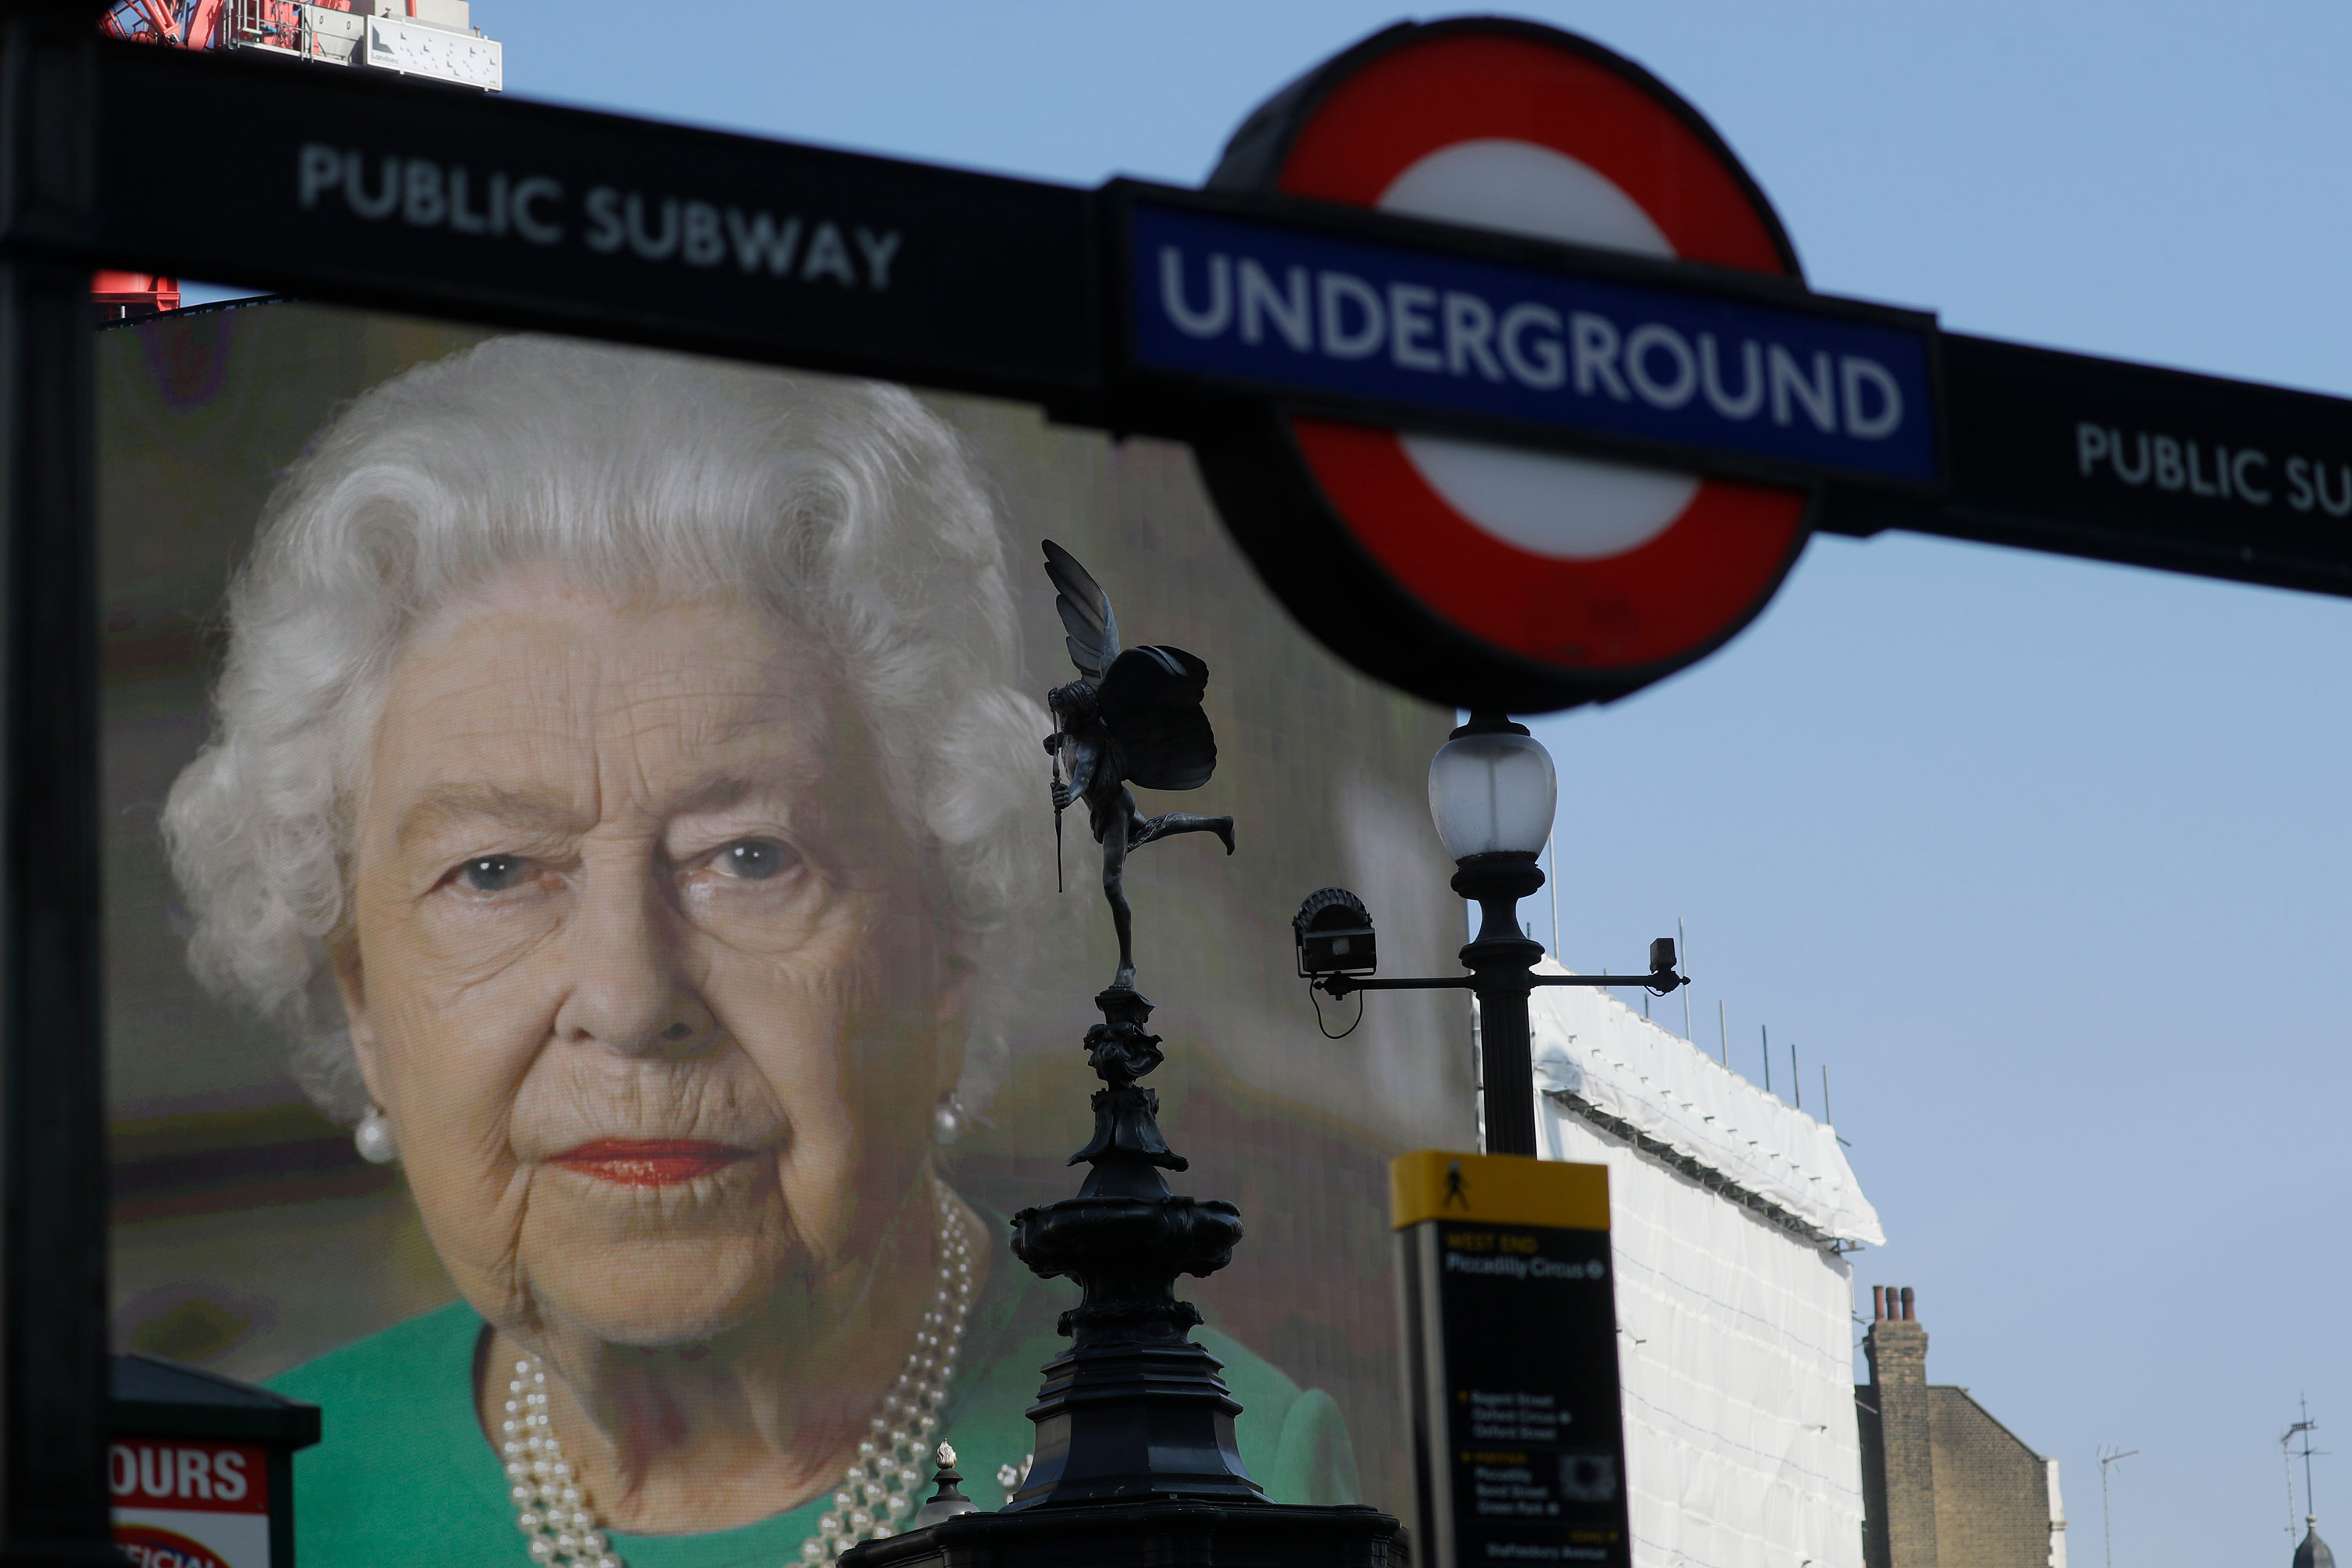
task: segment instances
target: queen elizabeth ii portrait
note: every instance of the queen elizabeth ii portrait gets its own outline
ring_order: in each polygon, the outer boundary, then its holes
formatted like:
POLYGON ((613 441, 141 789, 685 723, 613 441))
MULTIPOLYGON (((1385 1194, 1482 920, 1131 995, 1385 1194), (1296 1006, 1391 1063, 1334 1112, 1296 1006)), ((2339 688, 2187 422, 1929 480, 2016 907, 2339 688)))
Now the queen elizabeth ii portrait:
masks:
MULTIPOLYGON (((229 595, 211 740, 172 788, 163 825, 199 978, 284 1028, 304 1088, 373 1160, 394 1163, 459 1300, 293 1368, 275 1386, 322 1407, 325 1439, 296 1462, 299 1551, 304 1563, 517 1568, 531 1561, 666 1568, 820 1561, 905 1523, 943 1436, 983 1472, 1021 1458, 1061 1296, 1013 1262, 1002 1221, 958 1194, 941 1150, 986 1090, 999 1022, 1019 1005, 993 953, 1021 925, 1045 826, 1037 741, 1050 726, 1018 664, 1004 534, 957 435, 904 390, 562 342, 508 337, 412 370, 350 404, 283 476, 229 595)), ((1278 1500, 1352 1501, 1353 1465, 1337 1407, 1232 1341, 1207 1334, 1238 1400, 1243 1458, 1278 1500)))

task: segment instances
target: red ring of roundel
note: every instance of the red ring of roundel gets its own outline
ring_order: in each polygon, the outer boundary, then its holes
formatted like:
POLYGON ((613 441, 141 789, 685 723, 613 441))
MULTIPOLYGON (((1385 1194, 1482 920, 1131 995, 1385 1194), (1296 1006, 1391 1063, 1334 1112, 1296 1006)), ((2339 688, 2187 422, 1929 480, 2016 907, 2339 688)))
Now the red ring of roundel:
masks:
MULTIPOLYGON (((1582 670, 1623 669, 1665 662, 1700 651, 1736 626, 1776 584, 1804 520, 1804 492, 1709 478, 1670 527, 1636 549, 1602 560, 1559 561, 1520 551, 1470 523, 1420 477, 1392 431, 1300 416, 1291 423, 1303 455, 1341 519, 1381 564, 1440 618, 1514 653, 1549 666, 1582 670)), ((1643 87, 1588 58, 1521 36, 1466 33, 1406 45, 1368 63, 1328 93, 1289 149, 1278 183, 1284 193, 1370 207, 1399 174, 1432 151, 1471 139, 1516 139, 1552 148, 1594 167, 1642 206, 1682 258, 1785 274, 1772 226, 1727 165, 1681 116, 1643 87)))

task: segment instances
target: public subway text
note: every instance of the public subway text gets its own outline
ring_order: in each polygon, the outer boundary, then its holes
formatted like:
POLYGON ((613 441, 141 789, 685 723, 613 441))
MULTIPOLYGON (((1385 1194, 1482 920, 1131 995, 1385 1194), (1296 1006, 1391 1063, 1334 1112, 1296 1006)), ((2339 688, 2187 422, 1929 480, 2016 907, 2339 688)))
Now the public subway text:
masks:
POLYGON ((2080 478, 2256 507, 2282 504, 2294 512, 2320 512, 2334 518, 2352 517, 2352 462, 2294 454, 2275 459, 2265 450, 2080 421, 2075 427, 2075 466, 2080 478))
POLYGON ((298 153, 297 198, 300 210, 314 213, 331 204, 362 219, 551 247, 577 243, 593 253, 706 269, 732 268, 747 275, 878 293, 887 292, 904 238, 898 228, 839 217, 785 213, 598 184, 573 196, 562 181, 542 174, 520 175, 390 153, 371 157, 356 150, 310 142, 298 153))

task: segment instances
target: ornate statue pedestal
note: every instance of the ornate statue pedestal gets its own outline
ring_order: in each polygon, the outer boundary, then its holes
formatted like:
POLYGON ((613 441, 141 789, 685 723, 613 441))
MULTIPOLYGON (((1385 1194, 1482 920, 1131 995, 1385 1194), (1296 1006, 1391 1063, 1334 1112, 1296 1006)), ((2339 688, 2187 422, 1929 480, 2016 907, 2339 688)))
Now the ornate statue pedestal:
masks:
POLYGON ((1187 1336, 1202 1314, 1173 1294, 1179 1274, 1204 1277, 1227 1264, 1244 1228, 1233 1204, 1172 1194, 1161 1172, 1188 1164, 1167 1146, 1156 1123, 1157 1095, 1136 1083, 1162 1061, 1159 1038, 1143 1028, 1152 1005, 1130 989, 1114 988, 1095 998, 1105 1019, 1086 1036, 1090 1064, 1106 1087, 1094 1094, 1095 1137, 1071 1162, 1093 1166, 1077 1196, 1015 1215, 1013 1253, 1038 1275, 1076 1279, 1083 1298, 1059 1322, 1073 1345, 1046 1366, 1038 1402, 1028 1413, 1038 1432, 1030 1476, 1000 1513, 972 1512, 855 1548, 841 1560, 851 1568, 1274 1568, 1309 1563, 1335 1568, 1404 1568, 1406 1554, 1399 1521, 1367 1506, 1308 1507, 1272 1504, 1242 1467, 1234 1429, 1240 1408, 1218 1375, 1221 1363, 1187 1336))
POLYGON ((1129 1502, 1038 1508, 1020 1512, 961 1514, 922 1530, 862 1544, 841 1560, 863 1568, 1407 1568, 1399 1521, 1367 1506, 1303 1507, 1266 1503, 1235 1504, 1169 1499, 1129 1502))

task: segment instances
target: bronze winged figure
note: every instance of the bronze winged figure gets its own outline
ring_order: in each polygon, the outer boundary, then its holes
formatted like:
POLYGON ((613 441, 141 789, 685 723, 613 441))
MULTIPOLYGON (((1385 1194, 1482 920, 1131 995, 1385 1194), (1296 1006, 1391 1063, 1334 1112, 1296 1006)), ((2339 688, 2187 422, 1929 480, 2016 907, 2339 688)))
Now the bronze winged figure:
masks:
POLYGON ((1110 599, 1076 558, 1051 540, 1042 544, 1069 652, 1080 677, 1047 695, 1056 731, 1044 743, 1069 771, 1052 784, 1056 814, 1081 800, 1103 855, 1102 887, 1111 910, 1120 954, 1112 991, 1134 990, 1131 910, 1123 891, 1123 864, 1129 850, 1173 834, 1213 832, 1233 853, 1233 817, 1170 813, 1147 817, 1139 812, 1127 784, 1166 790, 1197 789, 1212 777, 1217 756, 1213 729, 1201 706, 1209 673, 1205 661, 1181 648, 1151 645, 1122 649, 1110 599))

